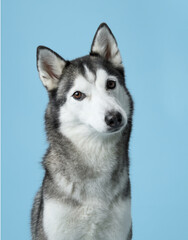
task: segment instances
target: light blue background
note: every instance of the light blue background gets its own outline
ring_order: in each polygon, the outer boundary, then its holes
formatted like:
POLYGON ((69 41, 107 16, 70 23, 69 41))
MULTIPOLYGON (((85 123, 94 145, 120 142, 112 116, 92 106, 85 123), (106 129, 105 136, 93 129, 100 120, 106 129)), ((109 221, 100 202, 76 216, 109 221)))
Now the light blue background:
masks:
POLYGON ((2 240, 9 240, 17 239, 22 240, 30 239, 30 232, 29 228, 30 214, 33 198, 42 181, 43 171, 40 162, 47 147, 44 130, 43 116, 48 99, 46 92, 39 79, 36 67, 36 47, 42 44, 51 48, 60 54, 66 59, 72 59, 87 54, 95 32, 100 22, 107 22, 117 39, 126 70, 127 85, 134 98, 135 106, 133 129, 130 148, 131 166, 133 228, 134 240, 167 240, 188 239, 188 0, 161 0, 155 1, 147 0, 101 1, 97 0, 91 1, 35 0, 31 1, 19 0, 2 0, 2 240))

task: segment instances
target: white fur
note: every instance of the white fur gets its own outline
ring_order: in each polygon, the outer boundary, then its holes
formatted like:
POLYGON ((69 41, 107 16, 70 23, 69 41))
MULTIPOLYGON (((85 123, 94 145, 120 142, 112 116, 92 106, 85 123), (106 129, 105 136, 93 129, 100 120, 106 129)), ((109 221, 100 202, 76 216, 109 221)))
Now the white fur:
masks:
POLYGON ((73 183, 69 181, 59 173, 58 172, 55 176, 55 181, 60 190, 64 190, 63 191, 67 196, 71 195, 71 194, 73 190, 73 183))
POLYGON ((130 199, 124 200, 119 200, 118 202, 111 206, 108 204, 95 201, 87 202, 80 206, 74 207, 74 208, 66 204, 54 199, 45 199, 44 204, 44 219, 43 217, 44 230, 49 240, 90 240, 121 240, 125 239, 128 235, 131 224, 130 199))
MULTIPOLYGON (((61 107, 60 112, 60 131, 72 141, 76 144, 84 145, 82 141, 87 141, 87 149, 89 145, 90 139, 92 144, 98 141, 100 135, 100 139, 105 140, 101 136, 107 139, 108 135, 107 126, 105 122, 105 117, 108 111, 118 111, 122 114, 123 118, 124 125, 121 130, 125 127, 128 118, 130 113, 130 108, 128 98, 122 86, 118 82, 116 77, 108 75, 106 71, 102 69, 98 69, 96 74, 96 78, 94 82, 90 82, 85 79, 81 74, 75 80, 74 86, 70 90, 67 95, 67 100, 65 104, 61 107), (83 92, 87 97, 81 101, 75 100, 72 96, 75 91, 79 91, 83 92), (107 92, 106 88, 106 81, 109 79, 116 81, 116 88, 107 92)), ((113 144, 113 139, 115 140, 119 133, 114 133, 114 137, 110 136, 111 141, 113 144)), ((99 141, 99 146, 101 143, 99 141)))
POLYGON ((84 66, 86 73, 86 78, 89 82, 93 83, 95 80, 95 75, 88 69, 87 65, 84 65, 84 66))
MULTIPOLYGON (((49 198, 46 194, 44 198, 43 225, 45 234, 48 240, 122 240, 127 239, 131 225, 131 207, 129 198, 123 199, 117 194, 122 193, 129 179, 127 166, 123 166, 118 184, 112 182, 112 175, 116 169, 118 161, 123 163, 124 159, 117 159, 125 156, 117 153, 117 144, 121 138, 121 135, 127 123, 130 113, 129 97, 126 93, 124 87, 120 85, 116 76, 110 75, 103 69, 98 69, 95 75, 85 63, 85 77, 80 74, 75 80, 73 85, 67 94, 66 101, 60 108, 59 118, 60 124, 59 131, 73 143, 77 149, 76 154, 81 156, 80 161, 86 161, 79 164, 79 167, 86 168, 86 175, 83 181, 79 175, 79 171, 70 171, 68 176, 60 171, 58 172, 55 164, 51 164, 51 171, 54 172, 53 179, 55 186, 58 190, 59 194, 62 193, 62 198, 49 198), (111 133, 108 131, 108 127, 105 121, 105 117, 108 112, 119 112, 122 116, 122 127, 117 132, 111 133), (73 93, 77 91, 84 93, 86 97, 80 101, 73 99, 73 93), (106 84, 109 79, 115 81, 116 85, 115 89, 109 90, 106 89, 106 84), (69 196, 73 201, 67 203, 69 196), (92 169, 90 178, 89 172, 92 169), (66 199, 62 199, 64 195, 66 199)), ((49 91, 58 87, 59 80, 66 63, 63 59, 48 49, 43 47, 38 51, 38 68, 40 77, 44 85, 49 91)), ((121 66, 122 62, 119 50, 115 39, 106 25, 101 25, 96 35, 92 48, 92 52, 100 55, 113 64, 117 66, 121 66)), ((71 166, 72 169, 78 169, 78 163, 74 162, 71 166)), ((53 160, 53 148, 50 153, 53 160)))
POLYGON ((72 87, 67 95, 67 102, 60 108, 60 131, 74 143, 77 148, 78 152, 80 151, 86 164, 93 168, 94 171, 100 175, 97 179, 82 183, 83 182, 77 182, 76 175, 74 181, 74 192, 73 189, 73 183, 68 182, 63 175, 57 175, 55 180, 60 190, 62 189, 66 194, 71 195, 75 200, 82 201, 80 192, 83 186, 87 194, 87 199, 103 199, 104 202, 110 202, 117 193, 124 188, 124 185, 127 181, 128 177, 126 168, 125 167, 121 182, 112 192, 108 185, 111 177, 111 173, 117 161, 116 145, 121 136, 121 131, 111 134, 106 134, 106 124, 104 119, 107 111, 117 110, 120 111, 124 119, 125 126, 130 113, 128 98, 122 86, 118 84, 117 78, 114 76, 109 76, 104 70, 100 69, 97 72, 95 81, 91 83, 86 80, 82 75, 78 76, 73 87, 72 87), (116 89, 109 92, 107 92, 105 87, 107 79, 113 79, 117 84, 116 89), (86 94, 86 98, 80 101, 73 99, 72 94, 76 91, 80 91, 86 94), (104 199, 104 195, 109 197, 104 199))
POLYGON ((128 180, 127 168, 125 166, 122 174, 120 183, 112 188, 109 184, 111 178, 111 174, 117 162, 116 156, 116 152, 115 147, 108 143, 104 147, 104 144, 100 144, 103 146, 99 149, 90 148, 90 151, 85 150, 85 157, 83 153, 85 163, 90 165, 97 176, 95 179, 91 178, 84 181, 78 180, 77 176, 71 176, 72 181, 67 181, 66 176, 60 173, 56 174, 55 179, 54 179, 59 189, 59 191, 64 193, 68 196, 79 202, 83 202, 86 198, 88 202, 89 201, 102 201, 106 203, 111 202, 116 195, 123 190, 128 180), (86 195, 81 194, 84 188, 86 195))
POLYGON ((128 178, 126 166, 121 177, 121 181, 117 186, 112 188, 109 184, 111 178, 111 174, 117 162, 117 155, 115 146, 121 137, 122 130, 125 126, 130 113, 130 108, 127 96, 124 89, 118 82, 117 77, 108 75, 106 71, 102 69, 98 69, 95 77, 86 66, 86 75, 87 81, 81 74, 76 78, 73 87, 68 91, 66 103, 60 108, 60 131, 75 144, 77 148, 82 154, 83 159, 95 172, 99 174, 97 178, 78 182, 78 178, 72 178, 73 183, 69 181, 60 173, 56 176, 55 181, 60 191, 64 191, 67 195, 81 203, 81 206, 74 207, 54 199, 46 199, 44 205, 44 228, 49 240, 119 240, 126 239, 131 225, 130 199, 124 200, 120 200, 113 205, 111 205, 115 196, 124 188, 128 178), (123 117, 124 125, 120 132, 108 134, 106 130, 105 117, 106 112, 115 110, 121 113, 123 117), (81 101, 75 100, 71 95, 76 91, 82 91, 87 97, 81 101), (105 86, 108 79, 116 81, 116 89, 107 91, 105 86), (86 195, 83 200, 81 192, 84 188, 86 195))

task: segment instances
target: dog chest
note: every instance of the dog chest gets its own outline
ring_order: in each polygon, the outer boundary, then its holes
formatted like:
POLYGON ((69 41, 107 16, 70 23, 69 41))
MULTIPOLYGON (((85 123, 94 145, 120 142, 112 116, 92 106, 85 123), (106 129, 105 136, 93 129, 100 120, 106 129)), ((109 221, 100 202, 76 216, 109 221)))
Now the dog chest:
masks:
POLYGON ((105 203, 102 204, 98 202, 92 203, 88 203, 83 206, 72 207, 71 205, 65 204, 54 199, 45 200, 44 207, 44 211, 43 220, 44 230, 48 240, 100 240, 112 240, 114 239, 119 240, 124 239, 128 234, 131 225, 130 206, 130 200, 122 201, 118 202, 111 207, 105 205, 105 203))

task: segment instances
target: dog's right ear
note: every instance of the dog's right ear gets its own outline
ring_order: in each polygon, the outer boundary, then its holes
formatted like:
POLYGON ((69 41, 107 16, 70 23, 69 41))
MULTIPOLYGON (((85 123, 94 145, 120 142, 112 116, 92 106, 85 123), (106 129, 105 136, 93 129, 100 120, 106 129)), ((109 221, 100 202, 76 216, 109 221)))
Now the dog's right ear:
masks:
POLYGON ((43 46, 39 46, 37 49, 37 67, 39 74, 41 80, 43 84, 47 89, 49 91, 50 91, 57 88, 58 84, 64 68, 66 64, 66 61, 60 56, 49 48, 43 46))

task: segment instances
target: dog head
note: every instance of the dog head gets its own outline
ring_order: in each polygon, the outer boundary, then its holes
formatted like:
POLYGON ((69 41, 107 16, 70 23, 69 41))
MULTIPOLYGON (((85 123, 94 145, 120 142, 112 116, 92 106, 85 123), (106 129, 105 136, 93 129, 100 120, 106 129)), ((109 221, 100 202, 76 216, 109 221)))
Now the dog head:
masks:
POLYGON ((37 52, 37 65, 40 77, 49 94, 50 100, 46 113, 47 123, 49 127, 57 130, 62 134, 70 138, 80 134, 89 136, 90 134, 111 135, 120 132, 124 129, 131 114, 131 99, 128 91, 125 86, 124 71, 120 54, 116 41, 111 31, 107 25, 103 23, 99 27, 94 37, 90 54, 84 57, 79 58, 72 61, 67 61, 50 49, 39 45, 37 52))

